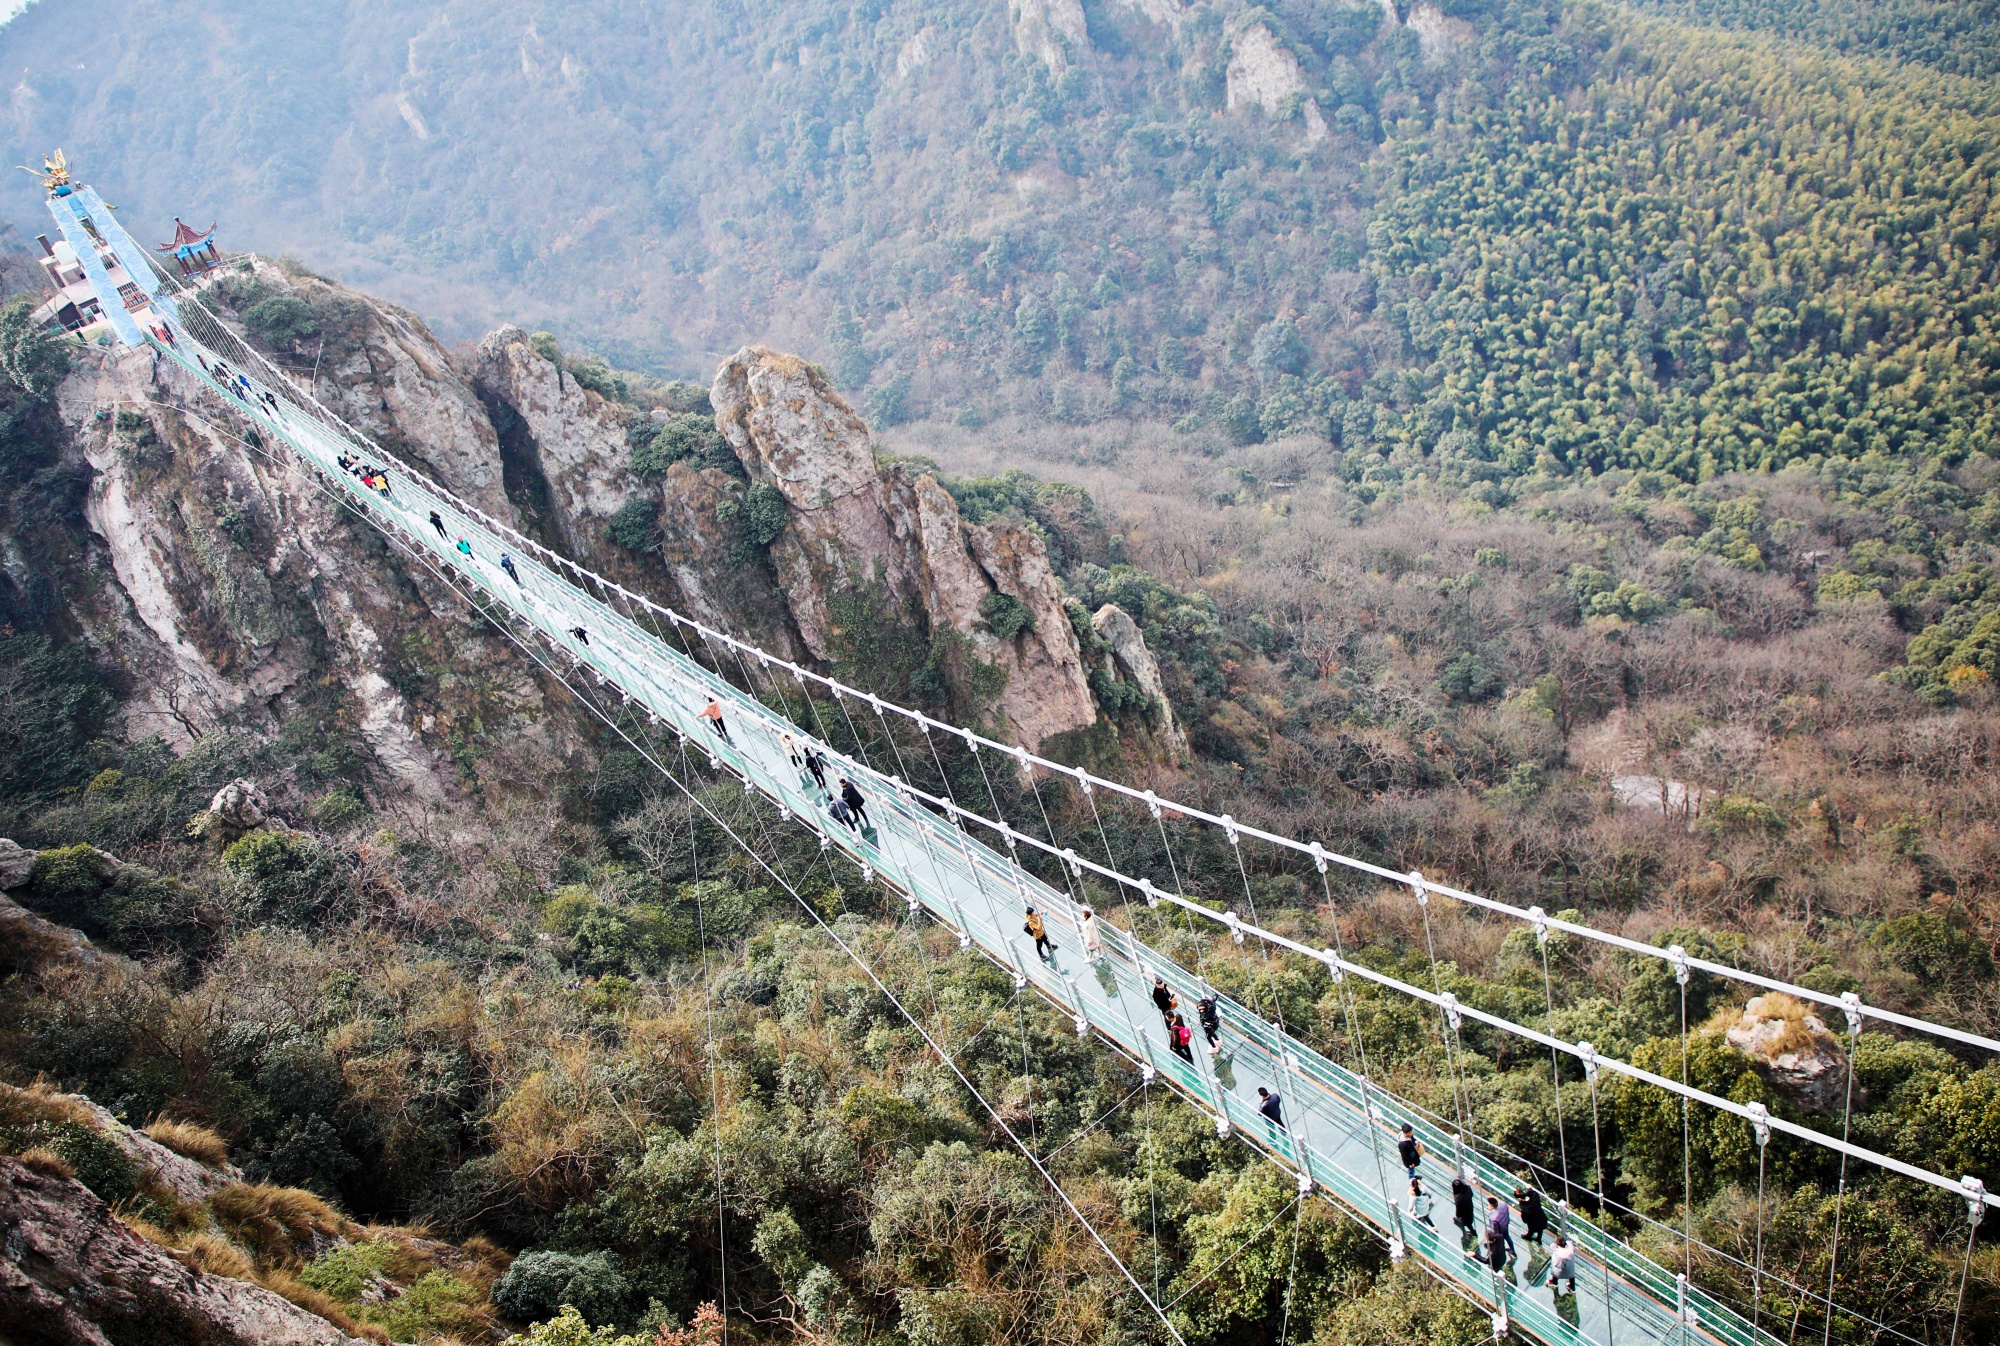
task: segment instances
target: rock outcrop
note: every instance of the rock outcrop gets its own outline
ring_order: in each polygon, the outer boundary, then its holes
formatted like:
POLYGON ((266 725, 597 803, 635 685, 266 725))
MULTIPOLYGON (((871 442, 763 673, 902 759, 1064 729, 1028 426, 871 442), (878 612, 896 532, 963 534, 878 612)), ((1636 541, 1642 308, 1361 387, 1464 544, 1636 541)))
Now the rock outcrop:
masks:
POLYGON ((270 815, 270 804, 263 791, 254 781, 240 778, 218 788, 206 811, 226 827, 240 831, 246 831, 261 825, 270 815))
POLYGON ((1845 1092, 1848 1063, 1837 1038, 1804 1002, 1783 993, 1772 992, 1750 999, 1739 1019, 1725 1030, 1727 1044, 1755 1061, 1761 1073, 1777 1088, 1809 1110, 1821 1111, 1840 1106, 1845 1092))
POLYGON ((1187 739, 1173 711, 1157 661, 1150 651, 1136 622, 1125 610, 1112 603, 1105 603, 1092 617, 1093 628, 1115 658, 1118 671, 1154 700, 1154 731, 1170 760, 1185 759, 1189 750, 1187 739))
POLYGON ((26 886, 32 880, 34 861, 37 852, 20 846, 10 839, 0 838, 0 891, 6 891, 26 886))
POLYGON ((876 463, 866 425, 813 367, 796 357, 754 346, 740 351, 719 370, 710 393, 719 426, 751 478, 782 493, 791 515, 770 553, 801 642, 816 659, 833 660, 854 647, 839 600, 862 592, 871 596, 871 621, 908 624, 918 639, 950 638, 959 648, 945 661, 961 691, 972 686, 975 660, 1005 676, 995 709, 1017 741, 1033 749, 1049 736, 1089 726, 1097 718, 1078 645, 1041 537, 1004 518, 977 525, 966 523, 951 495, 928 473, 876 463))
POLYGON ((1471 23, 1446 16, 1437 5, 1427 1, 1413 7, 1406 22, 1406 27, 1416 35, 1426 64, 1435 66, 1447 63, 1477 35, 1471 23))
POLYGON ((0 1263, 0 1338, 25 1346, 124 1346, 128 1343, 174 1342, 197 1346, 360 1346, 359 1341, 314 1314, 259 1286, 190 1268, 119 1221, 99 1198, 75 1180, 40 1172, 14 1158, 0 1157, 0 1227, 7 1231, 0 1263))
POLYGON ((1327 126, 1316 100, 1309 94, 1303 69, 1296 55, 1280 42, 1266 23, 1253 21, 1237 29, 1231 38, 1229 59, 1226 69, 1226 108, 1232 110, 1256 106, 1270 117, 1299 117, 1307 145, 1315 144, 1327 137, 1327 126))
POLYGON ((1088 51, 1089 47, 1086 19, 1080 0, 1010 0, 1016 44, 1022 55, 1038 59, 1053 73, 1060 74, 1068 67, 1072 52, 1088 51))

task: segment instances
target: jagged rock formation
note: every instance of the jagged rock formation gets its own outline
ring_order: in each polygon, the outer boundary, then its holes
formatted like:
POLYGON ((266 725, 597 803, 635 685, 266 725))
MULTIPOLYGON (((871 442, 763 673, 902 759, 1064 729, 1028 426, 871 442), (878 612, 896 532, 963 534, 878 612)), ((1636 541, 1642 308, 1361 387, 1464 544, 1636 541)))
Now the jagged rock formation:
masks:
MULTIPOLYGON (((516 328, 499 329, 466 358, 452 357, 412 315, 261 260, 243 283, 341 315, 337 338, 276 353, 345 418, 486 512, 615 579, 789 659, 830 659, 840 652, 842 598, 879 580, 889 610, 909 619, 963 706, 989 706, 1024 745, 1094 723, 1097 713, 1049 557, 1037 534, 1005 519, 968 526, 949 494, 925 474, 877 468, 862 421, 798 361, 763 351, 739 353, 717 376, 718 416, 750 481, 777 486, 793 511, 769 566, 747 563, 724 507, 746 491, 739 474, 684 458, 650 481, 630 471, 633 409, 588 390, 516 328), (635 499, 658 504, 658 543, 648 550, 612 543, 606 522, 635 499)), ((63 470, 78 483, 77 556, 45 562, 75 630, 125 678, 124 736, 160 735, 177 750, 226 724, 267 732, 297 713, 340 726, 373 753, 385 788, 443 803, 495 764, 498 744, 518 762, 575 753, 586 740, 575 712, 434 577, 356 522, 287 453, 249 438, 234 413, 176 367, 143 351, 84 351, 56 398, 67 440, 63 470)), ((1061 33, 1075 2, 1049 9, 1061 33)), ((17 540, 27 521, 0 520, 17 540)))
POLYGON ((75 1180, 40 1172, 14 1158, 0 1157, 0 1226, 8 1230, 0 1266, 0 1336, 18 1346, 128 1346, 164 1342, 196 1346, 359 1346, 359 1342, 323 1319, 258 1286, 190 1268, 119 1221, 99 1198, 75 1180))
POLYGON ((208 812, 228 828, 247 830, 257 827, 269 816, 270 808, 268 800, 260 787, 253 781, 238 778, 217 790, 208 807, 208 812))
POLYGON ((1189 745, 1173 711, 1157 661, 1146 645, 1143 635, 1134 619, 1123 609, 1107 602, 1092 617, 1093 628, 1114 656, 1119 670, 1153 700, 1155 707, 1155 732, 1170 759, 1177 760, 1187 757, 1189 745))
POLYGON ((1837 1038, 1805 1003, 1789 995, 1774 992, 1750 999, 1738 1021, 1727 1028, 1724 1037, 1731 1047, 1751 1058, 1773 1085, 1805 1107, 1818 1111, 1840 1106, 1845 1088, 1848 1065, 1837 1038))
POLYGON ((1125 7, 1135 11, 1150 21, 1167 26, 1177 31, 1188 11, 1181 0, 1118 0, 1125 7))
POLYGON ((1307 145, 1316 144, 1328 135, 1325 120, 1316 100, 1308 92, 1303 69, 1296 55, 1282 44, 1265 22, 1252 22, 1240 27, 1232 36, 1226 75, 1226 107, 1230 110, 1255 106, 1271 117, 1296 115, 1302 121, 1307 145))
POLYGON ((879 590, 875 621, 910 620, 920 638, 958 637, 965 643, 946 663, 962 688, 971 684, 976 660, 1006 676, 995 707, 1018 742, 1033 748, 1052 735, 1089 726, 1097 718, 1078 647, 1044 544, 1033 532, 1005 520, 967 525, 950 495, 931 474, 876 463, 865 424, 813 367, 795 357, 755 347, 741 350, 720 368, 710 393, 719 426, 754 481, 776 487, 790 508, 789 522, 770 552, 802 643, 817 659, 837 658, 849 636, 835 600, 865 589, 879 590), (992 623, 996 594, 1025 610, 1027 624, 1016 632, 997 634, 992 623))
POLYGON ((476 347, 470 372, 500 434, 500 447, 507 464, 510 491, 530 533, 639 593, 669 588, 667 596, 677 607, 717 628, 731 630, 788 660, 801 654, 786 622, 772 619, 783 607, 758 570, 732 562, 730 533, 718 521, 718 509, 729 497, 732 483, 722 472, 683 461, 670 465, 663 483, 650 484, 630 472, 627 424, 631 411, 582 386, 556 363, 534 350, 525 331, 509 326, 491 333, 476 347), (656 557, 644 562, 606 540, 608 520, 633 498, 657 499, 662 511, 656 557))

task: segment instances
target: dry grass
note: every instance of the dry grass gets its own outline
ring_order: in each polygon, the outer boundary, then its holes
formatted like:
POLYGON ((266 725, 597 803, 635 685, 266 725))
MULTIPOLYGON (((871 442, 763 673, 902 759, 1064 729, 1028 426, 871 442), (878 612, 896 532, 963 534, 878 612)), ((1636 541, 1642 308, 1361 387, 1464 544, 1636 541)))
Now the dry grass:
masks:
POLYGON ((0 1083, 0 1127, 28 1126, 38 1122, 62 1123, 72 1122, 94 1130, 100 1126, 95 1114, 77 1099, 60 1091, 41 1078, 23 1089, 0 1083))
POLYGON ((55 1151, 45 1146, 33 1146, 18 1156, 21 1163, 31 1170, 45 1176, 61 1180, 72 1180, 75 1174, 69 1163, 55 1151))
POLYGON ((255 1280, 255 1268, 248 1256, 234 1244, 211 1233, 201 1233, 188 1238, 173 1250, 183 1262, 196 1269, 220 1276, 244 1280, 255 1280))
POLYGON ((310 1260, 325 1244, 357 1232, 356 1227, 314 1193, 264 1184, 238 1183, 221 1189, 211 1198, 211 1208, 219 1224, 254 1256, 259 1267, 268 1270, 293 1270, 310 1260))
POLYGON ((392 1340, 381 1328, 356 1321, 339 1301, 302 1283, 285 1270, 271 1270, 255 1277, 257 1282, 298 1306, 327 1320, 348 1334, 389 1346, 392 1340))
POLYGON ((145 1134, 167 1149, 211 1168, 222 1168, 230 1161, 227 1143, 216 1132, 198 1124, 158 1118, 145 1128, 145 1134))

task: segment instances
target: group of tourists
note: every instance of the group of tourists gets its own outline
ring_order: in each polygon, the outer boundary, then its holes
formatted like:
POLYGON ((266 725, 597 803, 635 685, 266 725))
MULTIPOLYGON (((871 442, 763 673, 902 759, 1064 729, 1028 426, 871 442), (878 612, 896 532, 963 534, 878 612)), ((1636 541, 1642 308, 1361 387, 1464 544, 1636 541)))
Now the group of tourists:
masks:
MULTIPOLYGON (((282 418, 281 404, 272 393, 251 383, 247 376, 232 370, 219 357, 212 365, 196 354, 197 363, 217 382, 240 401, 266 411, 274 418, 282 418)), ((175 344, 170 334, 166 339, 170 346, 175 344)))
MULTIPOLYGON (((1451 1188, 1455 1225, 1467 1241, 1466 1258, 1483 1262, 1499 1274, 1518 1255, 1511 1230, 1517 1211, 1526 1241, 1541 1247, 1550 1221, 1540 1193, 1528 1185, 1516 1185, 1511 1192, 1512 1204, 1497 1193, 1485 1196, 1483 1220, 1479 1213, 1479 1196, 1464 1172, 1454 1172, 1451 1188), (1471 1235, 1478 1233, 1478 1252, 1471 1250, 1471 1235)), ((1437 1230, 1430 1214, 1434 1203, 1422 1185, 1421 1166, 1427 1152, 1411 1123, 1405 1122, 1396 1141, 1398 1157, 1405 1169, 1408 1184, 1407 1211, 1414 1220, 1433 1231, 1437 1230)), ((1559 1231, 1550 1254, 1549 1286, 1553 1292, 1562 1293, 1559 1283, 1567 1281, 1568 1293, 1575 1294, 1575 1246, 1559 1231)))
MULTIPOLYGON (((372 465, 360 463, 342 452, 336 460, 343 471, 354 477, 371 490, 375 490, 385 499, 391 498, 390 483, 386 473, 372 465)), ((431 515, 432 522, 438 525, 442 533, 441 521, 434 510, 431 515)))

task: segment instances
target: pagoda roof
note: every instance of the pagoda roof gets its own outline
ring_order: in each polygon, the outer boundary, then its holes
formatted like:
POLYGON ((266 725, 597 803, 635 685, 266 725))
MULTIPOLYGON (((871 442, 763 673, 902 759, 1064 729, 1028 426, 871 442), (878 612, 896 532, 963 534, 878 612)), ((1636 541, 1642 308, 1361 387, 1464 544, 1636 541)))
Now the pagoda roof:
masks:
POLYGON ((181 221, 179 217, 175 217, 176 228, 173 240, 167 244, 156 245, 156 250, 165 253, 198 247, 207 243, 215 230, 217 224, 213 223, 204 231, 195 231, 181 221))

